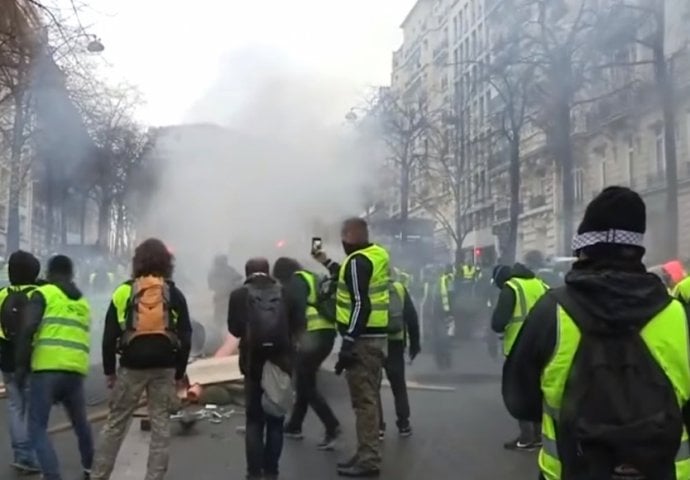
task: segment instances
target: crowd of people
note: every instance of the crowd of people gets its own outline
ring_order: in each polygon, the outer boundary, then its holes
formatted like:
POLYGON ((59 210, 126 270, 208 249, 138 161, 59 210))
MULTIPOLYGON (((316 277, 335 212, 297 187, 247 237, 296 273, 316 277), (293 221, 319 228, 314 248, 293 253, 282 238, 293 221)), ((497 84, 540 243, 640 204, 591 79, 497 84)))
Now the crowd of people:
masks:
MULTIPOLYGON (((607 187, 589 204, 571 245, 576 259, 560 287, 553 279, 540 277, 544 259, 531 251, 520 264, 495 266, 490 279, 499 292, 492 308, 491 328, 501 336, 505 358, 502 393, 508 412, 519 422, 519 437, 504 444, 508 450, 537 451, 541 480, 690 480, 690 332, 687 314, 690 280, 684 279, 669 287, 643 265, 646 207, 639 194, 625 187, 607 187)), ((277 479, 284 438, 301 439, 306 410, 313 409, 325 429, 317 448, 331 451, 342 434, 341 422, 318 387, 317 373, 341 336, 334 372, 345 375, 355 418, 358 447, 350 459, 333 467, 344 477, 372 477, 381 474, 381 446, 386 430, 379 393, 384 372, 394 395, 397 432, 402 438, 412 435, 405 377, 405 353, 413 360, 421 351, 420 321, 409 286, 411 278, 392 265, 387 249, 370 241, 367 223, 352 217, 341 226, 345 260, 337 264, 319 247, 311 252, 327 273, 323 276, 304 269, 296 259, 281 257, 272 266, 262 256, 246 261, 244 281, 216 289, 227 299, 227 330, 239 340, 239 365, 244 378, 246 417, 245 440, 247 479, 277 479)), ((14 467, 25 473, 41 473, 46 480, 61 480, 59 463, 46 428, 53 404, 64 405, 78 440, 85 479, 109 479, 129 423, 145 392, 152 426, 146 480, 163 480, 169 464, 170 412, 176 408, 176 388, 184 388, 192 331, 186 298, 173 281, 173 256, 162 241, 150 238, 135 248, 130 279, 115 286, 106 315, 102 343, 103 369, 112 392, 109 415, 95 444, 86 414, 84 382, 89 366, 91 308, 74 281, 74 268, 68 256, 56 255, 47 264, 45 279, 39 279, 40 261, 29 252, 15 251, 8 260, 9 286, 0 290, 0 366, 7 391, 14 467)), ((457 275, 467 280, 479 273, 462 268, 441 272, 430 295, 427 287, 422 294, 422 311, 432 297, 437 318, 451 318, 450 292, 457 288, 457 275)), ((431 322, 449 329, 452 322, 431 322)))

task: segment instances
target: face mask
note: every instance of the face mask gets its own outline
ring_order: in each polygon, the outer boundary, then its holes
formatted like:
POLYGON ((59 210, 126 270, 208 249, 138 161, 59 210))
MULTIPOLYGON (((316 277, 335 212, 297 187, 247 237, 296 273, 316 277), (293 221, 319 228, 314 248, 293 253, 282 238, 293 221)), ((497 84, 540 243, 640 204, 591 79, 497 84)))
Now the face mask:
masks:
POLYGON ((344 252, 348 255, 349 255, 358 250, 358 246, 353 244, 342 241, 342 244, 344 252))

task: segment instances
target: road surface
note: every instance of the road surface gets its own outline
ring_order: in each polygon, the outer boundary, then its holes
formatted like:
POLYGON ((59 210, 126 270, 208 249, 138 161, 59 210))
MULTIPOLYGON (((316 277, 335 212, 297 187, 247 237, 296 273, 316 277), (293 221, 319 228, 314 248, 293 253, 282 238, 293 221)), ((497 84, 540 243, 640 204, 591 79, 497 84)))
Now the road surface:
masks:
MULTIPOLYGON (((435 372, 430 357, 423 355, 409 373, 423 385, 443 384, 455 387, 455 391, 449 392, 410 390, 412 413, 413 437, 399 440, 394 429, 393 401, 389 390, 384 388, 384 400, 389 427, 385 446, 382 478, 401 480, 437 479, 490 480, 503 479, 532 480, 537 478, 536 455, 504 451, 502 443, 516 434, 516 424, 505 413, 500 396, 500 365, 486 355, 482 345, 463 345, 455 357, 455 366, 449 374, 441 375, 435 372)), ((243 417, 233 417, 220 424, 202 423, 188 436, 174 436, 168 480, 198 480, 243 479, 245 472, 243 437, 234 430, 243 423, 243 417)), ((334 452, 319 452, 315 447, 322 432, 312 413, 308 416, 305 428, 305 439, 301 441, 286 440, 281 466, 281 480, 318 479, 323 480, 337 479, 335 463, 350 456, 354 437, 353 418, 343 380, 326 373, 322 381, 345 430, 342 445, 334 452)), ((145 465, 145 436, 133 429, 119 461, 119 477, 111 480, 143 479, 144 473, 131 474, 145 465), (128 467, 131 472, 123 476, 128 467)), ((69 432, 54 436, 62 461, 65 480, 78 479, 80 471, 73 434, 69 432)), ((19 478, 3 463, 0 467, 0 479, 19 478)), ((9 454, 7 434, 0 436, 0 447, 9 454)))

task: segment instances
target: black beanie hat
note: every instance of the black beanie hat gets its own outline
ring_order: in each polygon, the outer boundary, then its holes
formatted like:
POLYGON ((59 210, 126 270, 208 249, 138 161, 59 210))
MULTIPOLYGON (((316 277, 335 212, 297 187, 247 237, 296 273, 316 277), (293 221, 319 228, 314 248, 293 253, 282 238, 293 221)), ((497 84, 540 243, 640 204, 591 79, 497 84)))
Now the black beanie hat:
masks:
POLYGON ((626 187, 611 186, 606 188, 589 203, 585 211, 583 219, 572 242, 572 249, 576 252, 584 248, 598 244, 622 245, 635 246, 644 250, 643 241, 646 228, 646 205, 638 193, 626 187))

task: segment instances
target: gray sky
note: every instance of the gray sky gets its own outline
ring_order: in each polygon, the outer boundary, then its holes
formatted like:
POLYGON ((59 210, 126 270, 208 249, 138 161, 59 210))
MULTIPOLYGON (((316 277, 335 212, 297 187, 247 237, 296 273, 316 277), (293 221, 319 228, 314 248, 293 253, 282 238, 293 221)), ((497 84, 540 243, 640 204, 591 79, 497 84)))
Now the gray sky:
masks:
POLYGON ((399 25, 415 0, 198 0, 194 2, 177 0, 88 0, 89 8, 80 14, 81 22, 101 38, 106 47, 104 58, 112 66, 106 73, 114 82, 123 79, 140 87, 148 103, 140 111, 141 120, 150 124, 173 124, 187 118, 189 110, 218 79, 220 72, 227 76, 223 63, 238 52, 259 48, 273 50, 297 68, 332 78, 351 86, 352 99, 339 99, 343 102, 357 102, 356 88, 389 83, 391 53, 401 42, 399 25))

